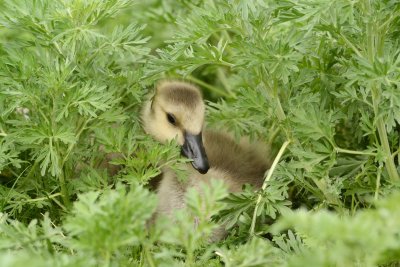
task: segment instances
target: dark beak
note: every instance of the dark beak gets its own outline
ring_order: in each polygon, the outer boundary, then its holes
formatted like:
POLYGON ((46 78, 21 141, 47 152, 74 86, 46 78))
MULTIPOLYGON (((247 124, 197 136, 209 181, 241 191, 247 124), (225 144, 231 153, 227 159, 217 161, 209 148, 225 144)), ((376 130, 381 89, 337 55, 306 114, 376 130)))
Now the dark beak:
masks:
POLYGON ((193 160, 192 165, 194 168, 202 174, 206 174, 209 169, 209 165, 208 160, 202 140, 202 134, 200 131, 200 134, 196 135, 188 134, 190 133, 185 133, 185 137, 184 135, 185 140, 184 144, 182 148, 182 154, 188 158, 193 160))

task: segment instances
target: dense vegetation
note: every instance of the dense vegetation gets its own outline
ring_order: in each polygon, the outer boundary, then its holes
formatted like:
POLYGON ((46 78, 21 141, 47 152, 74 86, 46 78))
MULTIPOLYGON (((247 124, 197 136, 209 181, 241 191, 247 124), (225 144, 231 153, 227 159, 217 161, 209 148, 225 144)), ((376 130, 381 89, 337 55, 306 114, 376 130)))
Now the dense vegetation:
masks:
POLYGON ((0 266, 310 266, 395 266, 400 260, 399 128, 400 114, 400 3, 395 0, 253 0, 153 0, 139 1, 117 0, 3 0, 0 4, 0 266), (158 80, 165 77, 185 79, 199 86, 207 99, 207 127, 228 129, 237 136, 250 136, 269 145, 275 163, 266 177, 264 187, 255 193, 250 187, 235 195, 228 195, 223 185, 217 182, 205 190, 205 198, 191 190, 187 196, 188 210, 177 212, 175 223, 160 221, 149 229, 145 226, 157 204, 156 195, 147 188, 149 181, 160 173, 161 166, 169 166, 185 177, 179 166, 184 162, 175 143, 160 145, 144 134, 140 126, 139 113, 141 104, 158 80), (227 239, 217 244, 208 244, 207 236, 218 223, 225 222, 230 231, 227 239), (103 166, 106 153, 122 153, 111 162, 123 168, 112 177, 103 166), (198 228, 192 225, 196 217, 198 228))

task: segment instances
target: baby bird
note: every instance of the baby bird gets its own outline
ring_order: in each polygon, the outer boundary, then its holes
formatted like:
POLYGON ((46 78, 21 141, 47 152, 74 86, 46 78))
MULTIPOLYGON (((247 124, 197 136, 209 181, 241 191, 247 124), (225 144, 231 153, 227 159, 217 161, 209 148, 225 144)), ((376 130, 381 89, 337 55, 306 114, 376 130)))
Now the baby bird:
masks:
POLYGON ((209 183, 213 179, 221 179, 226 185, 230 192, 236 192, 241 190, 243 185, 247 183, 258 189, 262 186, 264 175, 270 165, 267 158, 267 152, 256 145, 244 140, 237 142, 228 134, 219 131, 204 129, 205 107, 200 89, 188 83, 177 81, 165 81, 158 84, 154 97, 145 103, 142 112, 142 119, 144 130, 160 142, 165 143, 175 138, 181 147, 182 154, 186 157, 193 160, 188 167, 188 178, 186 182, 179 182, 175 173, 170 169, 164 167, 162 179, 158 188, 159 205, 157 210, 158 214, 171 215, 175 210, 185 207, 184 196, 187 189, 193 187, 200 191, 200 183, 209 183))

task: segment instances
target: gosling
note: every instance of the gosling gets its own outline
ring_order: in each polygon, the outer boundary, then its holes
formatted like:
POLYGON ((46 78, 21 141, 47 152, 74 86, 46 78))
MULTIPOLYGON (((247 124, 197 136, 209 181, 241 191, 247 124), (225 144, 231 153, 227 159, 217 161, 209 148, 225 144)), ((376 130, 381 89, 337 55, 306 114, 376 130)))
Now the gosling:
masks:
MULTIPOLYGON (((179 182, 176 175, 170 168, 164 168, 161 181, 157 190, 159 201, 159 205, 157 209, 157 214, 171 215, 174 211, 185 207, 184 196, 189 187, 200 191, 201 183, 209 183, 213 179, 219 179, 223 181, 230 192, 237 192, 241 190, 244 184, 251 184, 255 188, 261 188, 263 181, 264 175, 270 166, 266 149, 262 149, 260 144, 251 144, 246 138, 237 143, 229 134, 220 131, 205 129, 204 123, 205 107, 200 89, 188 83, 177 81, 162 81, 156 88, 155 95, 144 104, 141 117, 144 129, 147 133, 163 144, 175 138, 180 147, 183 155, 193 161, 187 165, 188 179, 184 182, 179 182)), ((221 230, 219 236, 214 236, 218 241, 225 235, 221 230)))

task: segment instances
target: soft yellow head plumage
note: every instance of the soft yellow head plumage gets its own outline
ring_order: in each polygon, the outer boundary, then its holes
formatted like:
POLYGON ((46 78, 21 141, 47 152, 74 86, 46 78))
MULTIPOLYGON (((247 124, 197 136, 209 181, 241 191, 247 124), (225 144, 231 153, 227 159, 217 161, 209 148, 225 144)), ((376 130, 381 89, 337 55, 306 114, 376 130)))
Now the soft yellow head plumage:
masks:
POLYGON ((180 145, 184 145, 184 133, 186 132, 197 136, 202 130, 204 122, 204 115, 205 109, 201 93, 198 88, 187 83, 175 81, 163 81, 157 85, 154 97, 145 106, 142 114, 142 118, 145 131, 161 142, 165 142, 176 138, 180 145))
POLYGON ((151 135, 157 140, 164 143, 175 138, 182 147, 182 151, 184 155, 193 160, 193 166, 202 173, 207 172, 209 167, 202 141, 202 131, 204 123, 204 118, 205 108, 200 90, 196 87, 187 83, 175 81, 163 81, 157 85, 155 94, 153 98, 145 104, 142 114, 143 125, 146 132, 151 135))

